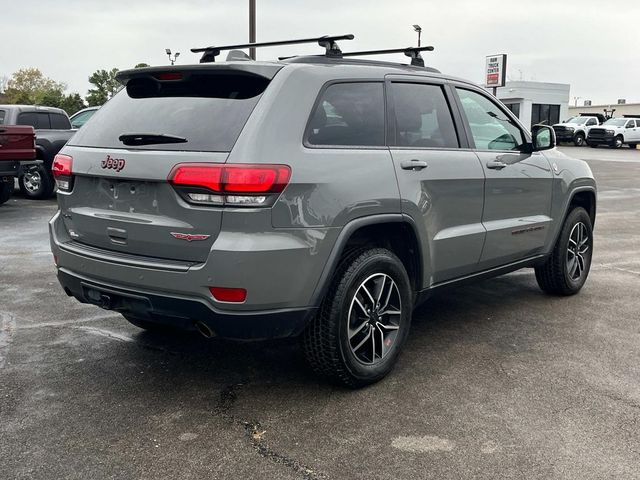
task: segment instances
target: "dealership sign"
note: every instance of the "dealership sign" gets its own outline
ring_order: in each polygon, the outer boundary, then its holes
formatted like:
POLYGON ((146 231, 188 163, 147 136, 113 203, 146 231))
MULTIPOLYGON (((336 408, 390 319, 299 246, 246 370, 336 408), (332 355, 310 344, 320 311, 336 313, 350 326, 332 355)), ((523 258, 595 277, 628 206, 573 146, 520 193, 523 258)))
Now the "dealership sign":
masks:
POLYGON ((507 54, 501 54, 499 55, 493 55, 486 57, 486 78, 485 87, 505 87, 506 75, 507 54))

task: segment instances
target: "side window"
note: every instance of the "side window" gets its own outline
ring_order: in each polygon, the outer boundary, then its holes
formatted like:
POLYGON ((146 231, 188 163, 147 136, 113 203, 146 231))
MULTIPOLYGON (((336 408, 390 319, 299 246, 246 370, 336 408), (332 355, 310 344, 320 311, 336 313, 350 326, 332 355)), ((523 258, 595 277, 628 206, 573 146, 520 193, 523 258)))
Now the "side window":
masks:
POLYGON ((71 123, 73 129, 74 128, 79 128, 83 126, 90 117, 96 111, 87 111, 74 116, 74 117, 71 123))
POLYGON ((597 125, 597 120, 592 118, 587 121, 586 126, 592 126, 597 125))
POLYGON ((38 128, 37 123, 37 118, 35 112, 26 112, 18 114, 16 125, 26 125, 31 126, 34 128, 38 128))
POLYGON ((392 95, 394 104, 396 123, 396 140, 395 145, 414 147, 458 148, 459 144, 450 109, 441 86, 412 83, 392 83, 392 95))
POLYGON ((626 127, 627 128, 634 128, 635 126, 635 122, 632 120, 631 120, 627 122, 626 127))
POLYGON ((340 83, 331 85, 325 89, 311 117, 307 130, 307 142, 312 145, 337 146, 385 146, 384 97, 383 83, 360 83, 340 83))
POLYGON ((64 115, 56 113, 50 113, 49 116, 51 127, 53 129, 70 129, 71 127, 68 118, 64 115))
POLYGON ((473 137, 476 149, 483 150, 519 150, 524 143, 524 136, 520 129, 495 103, 483 95, 469 90, 456 88, 473 137))

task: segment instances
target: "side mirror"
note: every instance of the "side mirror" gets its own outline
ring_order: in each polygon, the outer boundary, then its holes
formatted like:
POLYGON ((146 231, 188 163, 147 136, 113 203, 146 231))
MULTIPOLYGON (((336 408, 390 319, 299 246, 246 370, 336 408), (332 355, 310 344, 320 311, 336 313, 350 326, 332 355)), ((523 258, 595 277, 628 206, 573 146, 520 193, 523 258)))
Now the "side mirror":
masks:
POLYGON ((544 125, 534 125, 532 128, 532 151, 540 151, 552 149, 556 146, 556 140, 555 131, 551 127, 544 125))

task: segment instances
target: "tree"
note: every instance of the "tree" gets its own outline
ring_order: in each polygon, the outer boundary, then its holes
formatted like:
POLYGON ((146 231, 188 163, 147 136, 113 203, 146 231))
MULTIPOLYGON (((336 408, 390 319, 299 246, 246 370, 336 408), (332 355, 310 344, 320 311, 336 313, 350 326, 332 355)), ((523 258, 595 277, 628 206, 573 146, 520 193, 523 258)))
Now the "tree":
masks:
POLYGON ((89 82, 96 87, 89 90, 86 99, 89 106, 99 106, 105 103, 121 88, 121 84, 115 78, 119 70, 114 68, 109 71, 103 69, 95 71, 89 78, 89 82))
POLYGON ((66 87, 65 83, 57 82, 47 77, 38 68, 26 68, 16 71, 6 84, 5 92, 7 99, 10 103, 35 104, 43 104, 45 99, 56 98, 62 97, 66 87))
POLYGON ((134 68, 140 68, 149 67, 150 65, 146 63, 139 63, 137 64, 136 64, 134 68))

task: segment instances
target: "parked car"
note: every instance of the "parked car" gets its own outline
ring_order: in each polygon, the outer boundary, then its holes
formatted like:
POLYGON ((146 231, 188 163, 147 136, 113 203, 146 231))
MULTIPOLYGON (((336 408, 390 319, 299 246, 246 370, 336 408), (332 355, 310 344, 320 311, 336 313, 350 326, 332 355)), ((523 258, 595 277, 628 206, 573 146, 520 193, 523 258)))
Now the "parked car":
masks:
POLYGON ((18 177, 20 189, 26 197, 36 199, 49 198, 53 194, 55 185, 51 170, 54 157, 75 132, 71 127, 68 116, 64 110, 58 108, 28 105, 0 105, 0 115, 2 125, 25 125, 33 127, 36 133, 36 156, 42 162, 36 162, 24 167, 18 177))
POLYGON ((70 117, 71 128, 76 130, 82 127, 94 114, 100 107, 88 107, 77 112, 70 117))
POLYGON ((131 323, 146 330, 191 329, 210 337, 249 339, 301 336, 306 357, 316 372, 354 388, 380 380, 392 369, 407 337, 414 307, 442 289, 532 266, 541 289, 555 295, 575 295, 585 283, 590 269, 596 208, 596 183, 587 163, 556 151, 553 128, 535 125, 531 134, 508 109, 481 87, 425 67, 339 57, 334 48, 324 56, 307 56, 272 62, 240 61, 205 63, 223 48, 216 47, 197 65, 142 68, 120 72, 117 77, 124 86, 63 149, 54 162, 60 208, 50 222, 51 243, 59 281, 69 297, 121 313, 131 323))
POLYGON ((630 148, 635 149, 640 142, 640 116, 626 116, 621 118, 613 118, 608 120, 600 127, 591 129, 587 138, 587 142, 589 146, 595 148, 600 145, 606 145, 612 148, 620 148, 626 143, 630 148))
POLYGON ((14 187, 14 178, 19 174, 21 166, 21 162, 35 160, 36 156, 35 133, 33 127, 27 126, 0 125, 0 205, 9 200, 14 187))
POLYGON ((583 146, 591 128, 596 127, 604 123, 607 119, 601 114, 586 114, 582 113, 578 116, 575 116, 564 122, 553 125, 556 137, 558 143, 567 142, 571 142, 578 146, 583 146))

